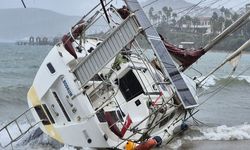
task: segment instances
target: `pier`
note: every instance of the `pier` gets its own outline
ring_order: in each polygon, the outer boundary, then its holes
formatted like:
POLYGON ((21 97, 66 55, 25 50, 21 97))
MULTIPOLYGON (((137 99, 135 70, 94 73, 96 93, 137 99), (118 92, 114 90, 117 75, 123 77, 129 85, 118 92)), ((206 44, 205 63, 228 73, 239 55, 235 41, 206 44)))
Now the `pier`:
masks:
POLYGON ((36 36, 38 37, 31 36, 30 35, 29 40, 21 40, 16 42, 17 45, 34 45, 32 46, 39 45, 54 45, 60 41, 61 37, 56 37, 52 38, 44 37, 36 36))

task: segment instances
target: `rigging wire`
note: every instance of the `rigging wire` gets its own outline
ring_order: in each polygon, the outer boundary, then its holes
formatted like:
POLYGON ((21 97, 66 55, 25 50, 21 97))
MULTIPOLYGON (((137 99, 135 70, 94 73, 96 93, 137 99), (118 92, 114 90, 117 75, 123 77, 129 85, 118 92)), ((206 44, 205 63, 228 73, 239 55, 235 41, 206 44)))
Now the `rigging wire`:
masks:
POLYGON ((153 4, 159 0, 154 0, 154 1, 149 3, 149 4, 144 5, 142 8, 145 8, 153 4))
POLYGON ((215 0, 209 4, 210 5, 203 8, 204 9, 199 10, 199 14, 198 12, 196 16, 197 17, 204 15, 204 13, 207 13, 205 11, 209 9, 211 9, 212 6, 221 1, 223 0, 215 0))
POLYGON ((247 4, 248 2, 249 4, 249 0, 245 0, 245 1, 237 3, 237 4, 231 7, 232 8, 237 8, 238 7, 239 9, 239 4, 243 4, 243 6, 247 4))
POLYGON ((199 6, 197 5, 199 5, 203 2, 207 0, 202 0, 199 2, 190 9, 189 11, 184 14, 184 16, 185 16, 191 12, 193 10, 199 6))
POLYGON ((185 9, 181 11, 177 12, 177 14, 180 14, 186 11, 189 11, 190 9, 194 9, 194 8, 199 6, 197 5, 199 5, 203 2, 207 0, 200 0, 197 4, 193 5, 192 6, 185 9))
POLYGON ((26 6, 23 0, 21 0, 21 1, 23 5, 25 9, 26 7, 26 6))
MULTIPOLYGON (((101 5, 103 9, 105 15, 108 23, 110 23, 110 21, 107 11, 105 7, 104 0, 100 0, 101 5)), ((106 1, 105 0, 105 2, 106 2, 106 1)))

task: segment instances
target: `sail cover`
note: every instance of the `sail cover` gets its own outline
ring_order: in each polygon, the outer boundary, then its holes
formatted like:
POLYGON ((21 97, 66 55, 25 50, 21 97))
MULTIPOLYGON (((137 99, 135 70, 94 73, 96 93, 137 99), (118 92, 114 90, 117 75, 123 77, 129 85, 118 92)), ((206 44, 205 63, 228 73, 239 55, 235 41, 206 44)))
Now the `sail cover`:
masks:
POLYGON ((176 89, 176 93, 178 97, 182 103, 185 109, 193 108, 197 106, 198 105, 196 101, 190 91, 175 64, 171 56, 165 46, 163 42, 157 32, 153 26, 150 22, 137 0, 124 0, 127 5, 129 10, 134 13, 136 17, 138 22, 143 29, 145 34, 160 62, 163 69, 164 76, 168 76, 171 82, 175 88, 176 89))
POLYGON ((183 69, 185 69, 187 68, 199 59, 202 55, 206 53, 203 48, 202 48, 195 50, 190 50, 176 47, 176 46, 168 42, 163 39, 162 39, 164 43, 165 46, 170 54, 181 63, 179 65, 183 67, 183 69))

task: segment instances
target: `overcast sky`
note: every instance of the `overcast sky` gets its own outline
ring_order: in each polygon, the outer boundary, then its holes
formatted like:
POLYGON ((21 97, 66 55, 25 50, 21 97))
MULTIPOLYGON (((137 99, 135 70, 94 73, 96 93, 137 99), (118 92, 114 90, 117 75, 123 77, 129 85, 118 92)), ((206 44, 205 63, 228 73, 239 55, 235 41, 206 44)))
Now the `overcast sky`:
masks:
MULTIPOLYGON (((69 15, 74 15, 81 16, 97 3, 100 0, 24 0, 28 8, 40 8, 52 10, 61 13, 69 15)), ((225 6, 225 7, 237 9, 244 6, 250 0, 218 0, 217 1, 213 6, 214 7, 218 7, 225 6)), ((21 0, 0 0, 1 4, 0 9, 5 8, 22 8, 22 5, 21 0)), ((200 6, 204 6, 209 5, 213 2, 215 2, 216 0, 202 0, 203 1, 204 2, 200 4, 200 6)), ((194 3, 194 4, 199 2, 200 0, 186 0, 186 1, 194 3)), ((116 4, 120 5, 122 0, 113 0, 116 4)), ((146 0, 138 0, 141 1, 141 2, 146 0)))

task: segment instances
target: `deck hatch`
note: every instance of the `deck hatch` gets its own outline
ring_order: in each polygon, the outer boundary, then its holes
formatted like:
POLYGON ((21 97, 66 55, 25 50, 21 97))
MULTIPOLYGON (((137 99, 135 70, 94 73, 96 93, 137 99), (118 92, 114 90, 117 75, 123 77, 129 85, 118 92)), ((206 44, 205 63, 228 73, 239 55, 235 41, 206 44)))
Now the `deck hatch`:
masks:
POLYGON ((128 102, 139 95, 143 93, 144 93, 143 89, 140 83, 136 77, 132 70, 128 71, 128 73, 124 75, 120 80, 119 78, 119 86, 120 90, 124 97, 127 102, 128 102))

